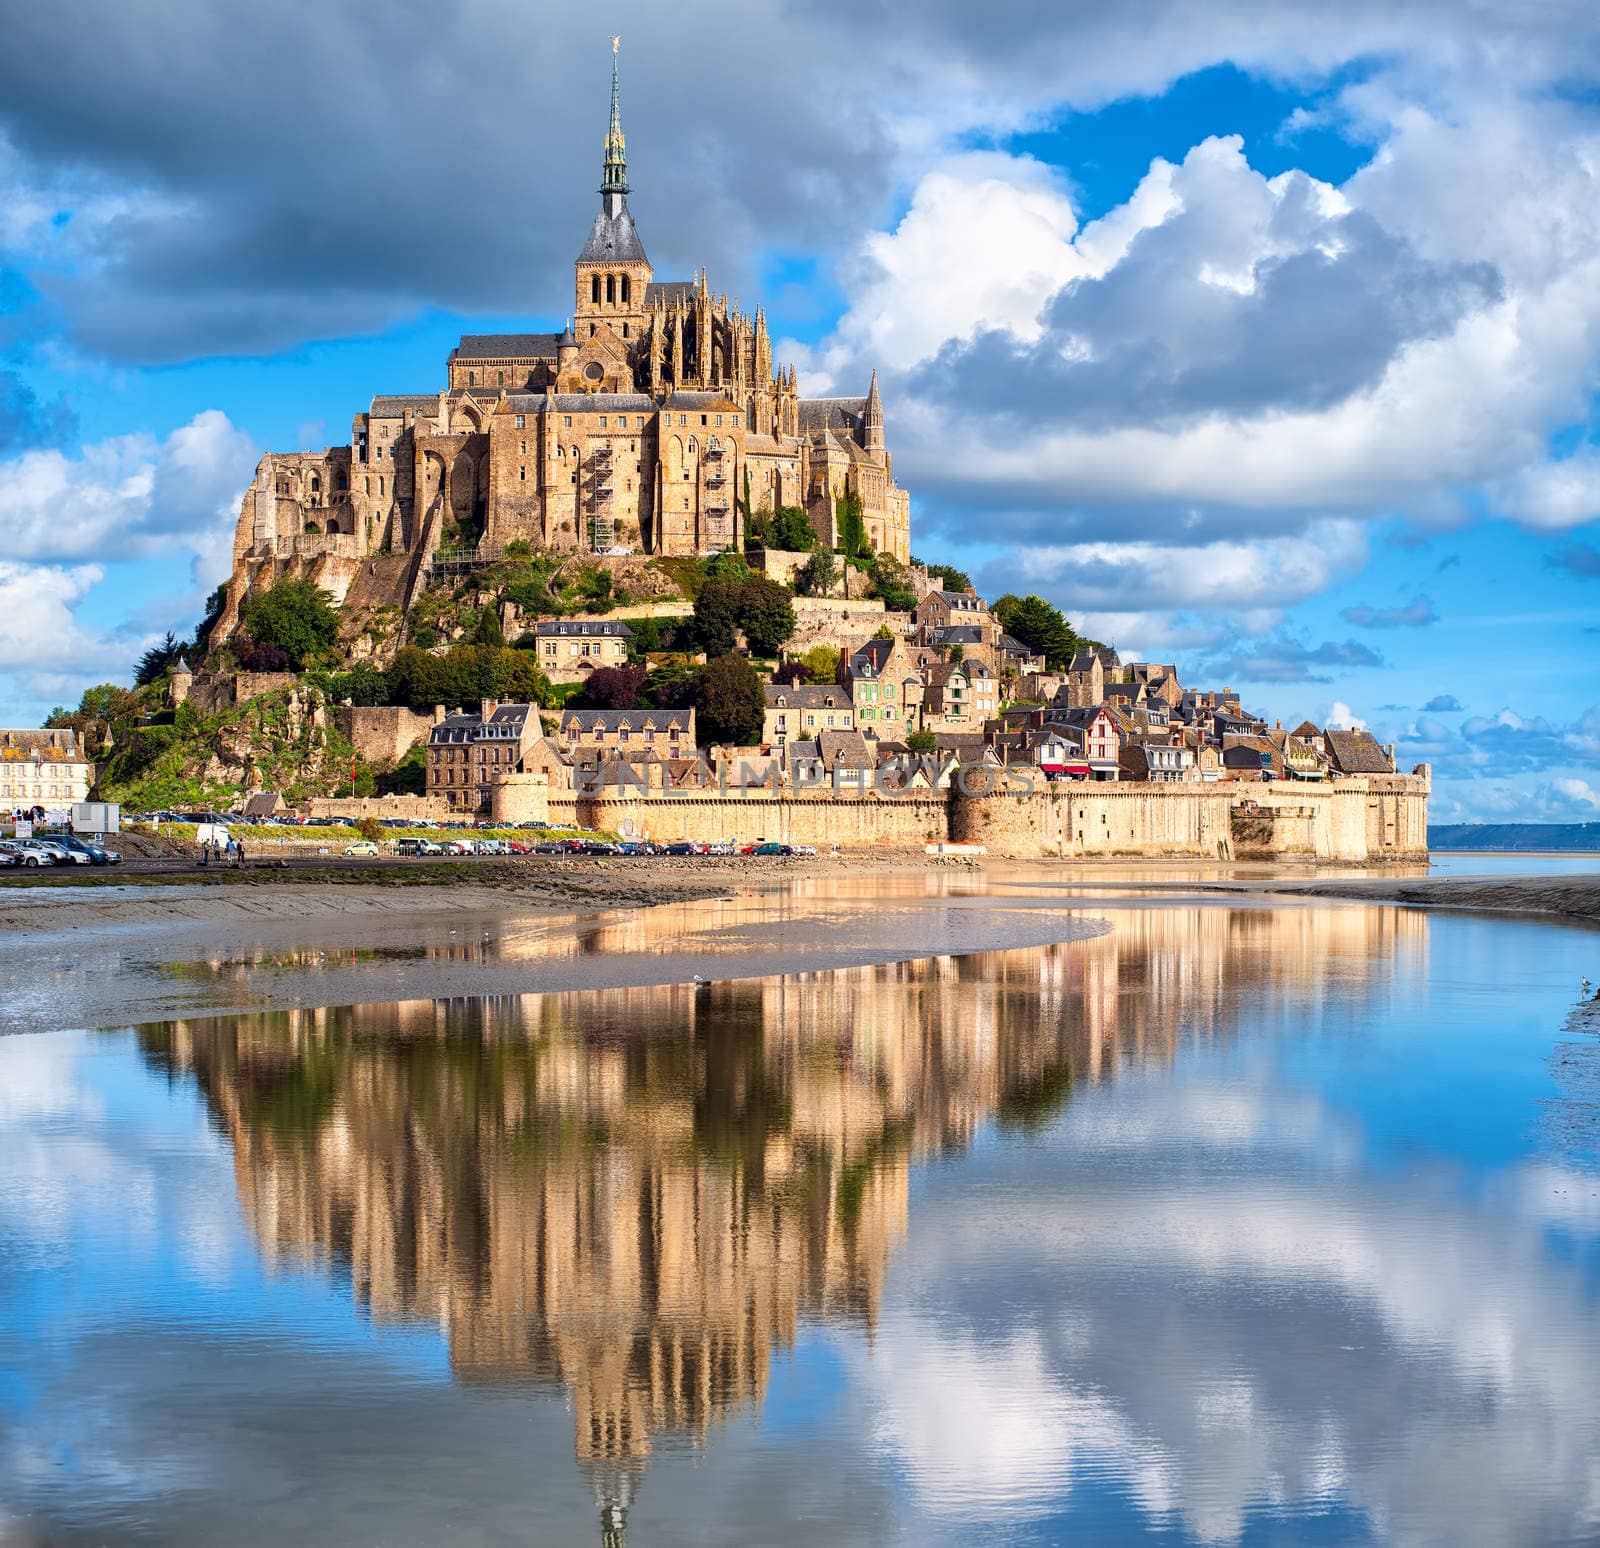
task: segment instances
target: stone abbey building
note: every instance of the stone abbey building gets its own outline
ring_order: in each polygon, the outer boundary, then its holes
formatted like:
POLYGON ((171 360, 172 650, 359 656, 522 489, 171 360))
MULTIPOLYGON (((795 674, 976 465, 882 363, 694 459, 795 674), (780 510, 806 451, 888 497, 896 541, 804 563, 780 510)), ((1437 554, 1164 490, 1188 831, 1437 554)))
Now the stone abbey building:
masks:
POLYGON ((875 374, 865 398, 801 398, 793 366, 775 365, 765 316, 713 292, 703 269, 691 280, 658 281, 630 212, 614 48, 610 124, 605 140, 600 209, 576 260, 573 316, 563 332, 464 336, 447 360, 445 386, 432 393, 377 396, 354 420, 349 445, 262 458, 243 504, 236 533, 234 574, 217 641, 228 638, 245 595, 286 573, 303 574, 358 611, 410 602, 437 553, 491 555, 516 538, 545 550, 693 556, 745 543, 744 492, 753 508, 804 505, 822 541, 836 543, 835 498, 849 491, 860 498, 865 531, 875 550, 909 559, 909 498, 894 482, 875 374))

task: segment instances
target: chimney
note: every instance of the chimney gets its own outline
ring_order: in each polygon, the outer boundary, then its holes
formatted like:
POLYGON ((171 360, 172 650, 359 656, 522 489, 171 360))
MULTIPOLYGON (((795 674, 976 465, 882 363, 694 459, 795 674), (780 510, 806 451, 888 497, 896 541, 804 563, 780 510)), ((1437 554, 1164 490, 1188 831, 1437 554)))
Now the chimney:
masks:
POLYGON ((483 722, 487 723, 493 716, 499 706, 499 700, 490 698, 480 700, 480 717, 483 722))
POLYGON ((441 723, 446 716, 446 707, 442 704, 436 704, 433 708, 432 716, 434 725, 441 723))
POLYGON ((1281 720, 1282 719, 1275 721, 1275 729, 1279 731, 1283 730, 1281 720))

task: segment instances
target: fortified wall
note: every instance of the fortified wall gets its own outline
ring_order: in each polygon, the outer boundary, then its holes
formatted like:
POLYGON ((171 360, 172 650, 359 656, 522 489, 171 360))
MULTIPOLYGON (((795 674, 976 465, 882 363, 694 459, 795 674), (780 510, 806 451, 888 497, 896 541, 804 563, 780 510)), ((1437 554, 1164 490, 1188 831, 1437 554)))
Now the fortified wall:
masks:
POLYGON ((941 840, 980 845, 991 855, 1020 858, 1289 858, 1348 863, 1425 858, 1429 772, 1424 765, 1411 775, 1356 776, 1305 788, 1254 783, 1205 785, 1058 784, 1023 790, 997 770, 989 771, 989 790, 980 774, 946 793, 920 789, 903 795, 858 791, 853 785, 779 794, 767 786, 679 791, 611 785, 596 793, 551 788, 544 774, 513 775, 496 789, 493 811, 496 821, 571 824, 665 843, 678 839, 807 844, 821 848, 918 847, 941 840))
POLYGON ((1292 786, 1258 782, 1208 785, 1058 784, 988 796, 954 793, 950 803, 952 840, 984 845, 989 853, 1012 856, 1101 857, 1289 858, 1360 863, 1383 859, 1425 858, 1430 773, 1425 764, 1409 775, 1355 775, 1321 784, 1292 786))

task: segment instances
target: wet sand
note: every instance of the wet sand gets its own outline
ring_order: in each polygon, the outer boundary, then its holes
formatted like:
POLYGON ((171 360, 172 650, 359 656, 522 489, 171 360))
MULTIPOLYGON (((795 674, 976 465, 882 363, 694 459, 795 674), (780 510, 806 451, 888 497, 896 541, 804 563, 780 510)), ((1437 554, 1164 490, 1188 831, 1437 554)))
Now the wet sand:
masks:
POLYGON ((1046 944, 1100 932, 1106 908, 1165 906, 1179 900, 1219 907, 1303 907, 1323 899, 1550 915, 1588 924, 1600 919, 1600 875, 1463 878, 1324 876, 1245 866, 934 862, 917 855, 759 859, 747 858, 589 860, 408 874, 401 884, 343 869, 338 886, 315 873, 276 874, 0 888, 0 1033, 78 1026, 113 1026, 233 1011, 634 986, 814 971, 1046 944))
POLYGON ((1397 903, 1432 908, 1451 908, 1502 913, 1529 913, 1600 922, 1600 872, 1592 875, 1541 875, 1478 877, 1366 878, 1314 881, 1261 881, 1212 884, 1219 890, 1238 890, 1270 895, 1397 903))

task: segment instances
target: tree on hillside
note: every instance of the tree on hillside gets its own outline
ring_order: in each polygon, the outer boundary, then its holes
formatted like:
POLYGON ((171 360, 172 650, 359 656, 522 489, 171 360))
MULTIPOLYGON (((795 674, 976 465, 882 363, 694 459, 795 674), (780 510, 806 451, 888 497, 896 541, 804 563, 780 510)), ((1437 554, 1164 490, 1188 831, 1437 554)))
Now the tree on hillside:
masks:
POLYGON ((814 549, 818 540, 814 527, 807 513, 802 507, 785 505, 779 507, 773 517, 771 528, 772 545, 780 550, 802 552, 814 549))
POLYGON ((639 706, 648 673, 644 665, 628 665, 617 667, 601 667, 593 670, 570 702, 573 707, 585 709, 630 709, 639 706))
POLYGON ((702 585, 694 603, 695 634, 700 646, 710 659, 725 654, 733 649, 740 622, 743 581, 716 575, 702 585))
POLYGON ((135 685, 140 687, 148 685, 164 675, 182 659, 185 645, 170 629, 162 641, 145 650, 138 661, 135 672, 135 685))
POLYGON ((839 649, 819 644, 807 650, 799 658, 805 669, 807 681, 813 684, 824 685, 836 683, 839 679, 841 653, 839 649))
POLYGON ((791 597, 786 588, 764 575, 752 575, 744 584, 739 593, 739 622, 754 653, 764 656, 774 656, 795 631, 796 621, 791 597))
POLYGON ((699 670, 685 661, 668 661, 650 669, 644 684, 643 697, 648 706, 664 709, 686 709, 693 703, 693 691, 699 670))
POLYGON ((497 607, 492 602, 483 607, 479 612, 473 638, 475 644, 497 648, 504 647, 507 643, 497 607))
POLYGON ((283 653, 291 667, 297 669, 333 643, 339 620, 327 594, 306 580, 284 577, 266 591, 252 596, 246 605, 243 620, 250 637, 259 645, 283 653))
POLYGON ((952 565, 926 562, 913 555, 912 564, 924 568, 931 578, 945 590, 960 592, 970 589, 972 585, 970 577, 966 572, 952 565))
POLYGON ((826 548, 817 548, 806 562, 795 572, 794 581, 797 594, 812 597, 820 597, 829 595, 837 583, 838 565, 833 552, 826 548))
POLYGON ((873 558, 870 573, 869 595, 881 598, 889 611, 909 612, 915 608, 917 599, 907 583, 905 569, 892 554, 882 553, 873 558))
POLYGON ((702 745, 720 744, 749 745, 759 742, 763 724, 765 698, 761 676, 746 658, 730 652, 715 659, 699 672, 693 685, 692 700, 696 712, 698 736, 702 745))
POLYGON ((1060 611, 1039 596, 1031 594, 1025 597, 1006 594, 997 600, 991 610, 1001 628, 1046 658, 1047 667, 1053 670, 1064 668, 1070 661, 1079 643, 1078 638, 1060 611))

